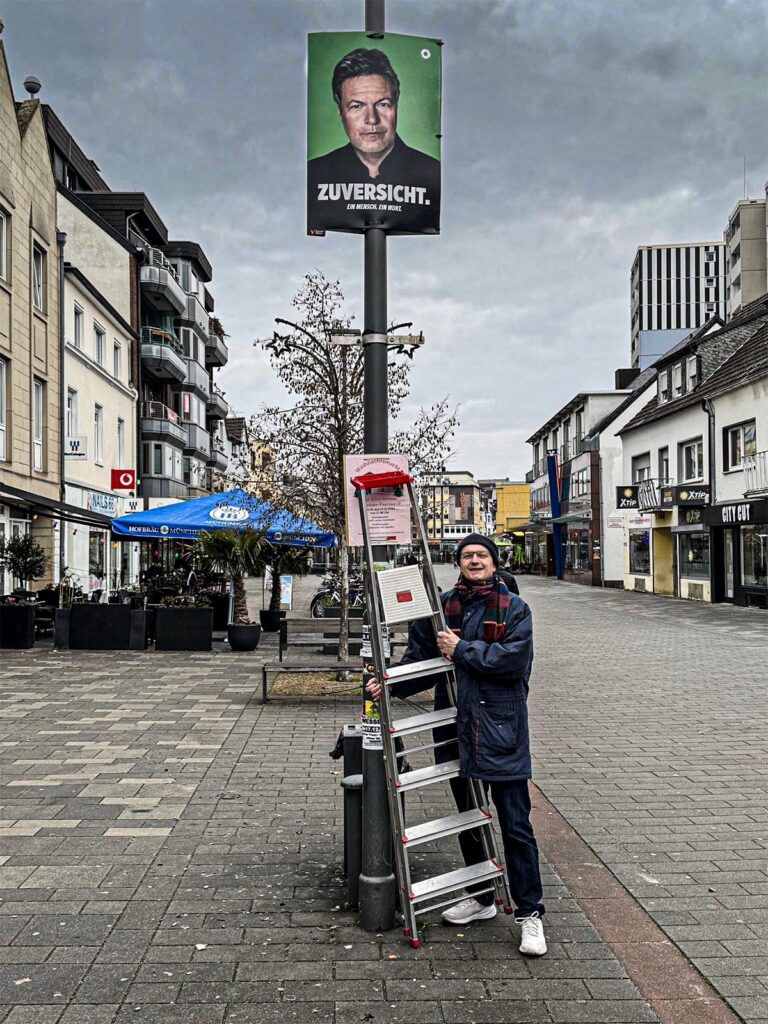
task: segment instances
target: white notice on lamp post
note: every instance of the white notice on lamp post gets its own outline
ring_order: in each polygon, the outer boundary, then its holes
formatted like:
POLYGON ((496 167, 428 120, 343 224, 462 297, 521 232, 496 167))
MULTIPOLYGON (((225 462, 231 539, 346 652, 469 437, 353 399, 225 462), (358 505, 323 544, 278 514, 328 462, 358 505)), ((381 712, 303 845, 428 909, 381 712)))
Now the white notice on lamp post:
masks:
MULTIPOLYGON (((410 505, 407 493, 403 486, 398 495, 393 487, 388 487, 366 492, 369 528, 372 544, 410 544, 412 539, 410 505)), ((347 543, 352 546, 363 546, 363 539, 359 503, 355 495, 355 489, 351 482, 351 477, 373 473, 408 472, 408 461, 406 455, 348 455, 344 457, 345 493, 347 543)))

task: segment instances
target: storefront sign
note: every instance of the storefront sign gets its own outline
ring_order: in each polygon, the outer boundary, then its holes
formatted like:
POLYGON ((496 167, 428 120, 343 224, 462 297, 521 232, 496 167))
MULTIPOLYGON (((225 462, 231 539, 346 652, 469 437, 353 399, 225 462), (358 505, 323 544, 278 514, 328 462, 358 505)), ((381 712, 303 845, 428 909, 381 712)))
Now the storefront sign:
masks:
POLYGON ((653 525, 653 517, 651 514, 641 513, 634 513, 627 516, 626 521, 627 528, 632 529, 650 529, 653 525))
POLYGON ((309 34, 308 71, 308 117, 307 218, 308 234, 323 235, 327 230, 361 232, 373 224, 393 233, 437 234, 440 228, 441 156, 441 40, 388 33, 374 39, 362 32, 326 32, 309 34))
POLYGON ((703 508, 685 508, 679 514, 679 521, 686 525, 696 525, 703 524, 703 508))
POLYGON ((114 495, 98 492, 87 491, 86 494, 86 506, 87 510, 101 513, 106 515, 113 516, 118 513, 118 498, 114 495))
POLYGON ((135 469, 111 469, 111 486, 113 490, 123 489, 132 490, 136 488, 136 473, 135 469))
POLYGON ((616 492, 616 503, 617 509, 637 509, 639 506, 639 486, 631 486, 617 487, 616 492))
POLYGON ((693 486, 677 486, 673 488, 674 492, 674 503, 679 506, 698 505, 704 505, 708 503, 710 498, 710 485, 695 485, 693 486))
POLYGON ((65 440, 65 457, 73 459, 87 459, 87 438, 84 434, 83 436, 67 436, 65 440))
POLYGON ((768 521, 768 499, 752 502, 732 503, 710 507, 703 510, 705 524, 713 526, 726 526, 768 521))
POLYGON ((659 491, 659 498, 661 507, 665 509, 673 507, 675 502, 674 500, 675 496, 674 494, 675 488, 671 486, 662 486, 659 491))
POLYGON ((625 518, 623 514, 619 512, 607 515, 607 527, 610 529, 623 529, 625 524, 625 518))

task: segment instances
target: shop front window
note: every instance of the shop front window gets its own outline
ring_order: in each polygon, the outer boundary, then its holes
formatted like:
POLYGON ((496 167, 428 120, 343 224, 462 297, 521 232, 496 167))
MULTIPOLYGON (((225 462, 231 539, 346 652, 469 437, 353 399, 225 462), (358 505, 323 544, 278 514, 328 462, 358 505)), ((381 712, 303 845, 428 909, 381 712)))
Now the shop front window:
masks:
POLYGON ((710 559, 709 536, 706 532, 699 534, 680 534, 680 552, 679 556, 680 576, 686 578, 709 579, 710 571, 710 559))
POLYGON ((584 529, 569 529, 564 546, 565 569, 577 574, 588 572, 590 568, 589 551, 589 531, 584 529))
POLYGON ((103 531, 97 530, 89 530, 89 591, 91 592, 103 589, 105 573, 105 535, 103 531))
POLYGON ((742 527, 741 533, 742 549, 742 567, 743 585, 747 587, 768 587, 768 523, 742 527))
POLYGON ((640 530, 636 531, 630 531, 629 536, 630 573, 644 575, 650 575, 650 532, 647 530, 640 530))

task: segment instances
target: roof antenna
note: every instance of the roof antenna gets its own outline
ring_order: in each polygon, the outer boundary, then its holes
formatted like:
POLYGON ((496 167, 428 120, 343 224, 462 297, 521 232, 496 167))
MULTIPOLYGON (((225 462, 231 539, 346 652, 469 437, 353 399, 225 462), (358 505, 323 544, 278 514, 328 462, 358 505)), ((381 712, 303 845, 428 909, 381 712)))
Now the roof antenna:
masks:
POLYGON ((746 172, 746 157, 744 154, 743 161, 743 197, 746 201, 747 197, 746 172))
POLYGON ((24 80, 23 85, 25 89, 28 93, 31 99, 34 99, 41 89, 42 85, 40 79, 33 75, 30 75, 24 80))

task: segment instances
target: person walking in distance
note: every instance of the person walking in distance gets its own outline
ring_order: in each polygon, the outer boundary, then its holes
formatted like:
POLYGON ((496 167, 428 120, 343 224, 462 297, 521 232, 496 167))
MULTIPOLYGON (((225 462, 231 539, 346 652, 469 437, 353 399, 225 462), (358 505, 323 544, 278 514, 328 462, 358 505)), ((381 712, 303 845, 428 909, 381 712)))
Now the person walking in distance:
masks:
MULTIPOLYGON (((530 821, 531 804, 528 787, 531 771, 527 708, 527 695, 533 657, 532 616, 527 603, 509 591, 498 574, 499 554, 495 543, 481 534, 470 534, 457 545, 455 556, 460 575, 454 587, 440 596, 448 630, 439 632, 436 641, 428 619, 416 620, 411 626, 403 664, 443 656, 453 663, 457 681, 457 724, 434 729, 434 742, 452 741, 435 749, 437 763, 460 760, 460 776, 450 781, 458 812, 470 808, 468 779, 480 779, 490 791, 501 829, 510 888, 521 930, 520 953, 541 957, 547 950, 542 920, 544 913, 538 848, 530 821)), ((444 923, 458 926, 494 918, 497 912, 492 892, 480 892, 484 884, 467 888, 467 898, 442 912, 444 923)), ((474 830, 458 835, 466 865, 484 860, 481 838, 474 830)), ((431 686, 435 677, 421 678, 390 686, 390 695, 404 698, 431 686)), ((450 706, 444 680, 435 685, 435 711, 450 706)), ((381 683, 375 679, 366 686, 374 700, 381 696, 381 683)))

